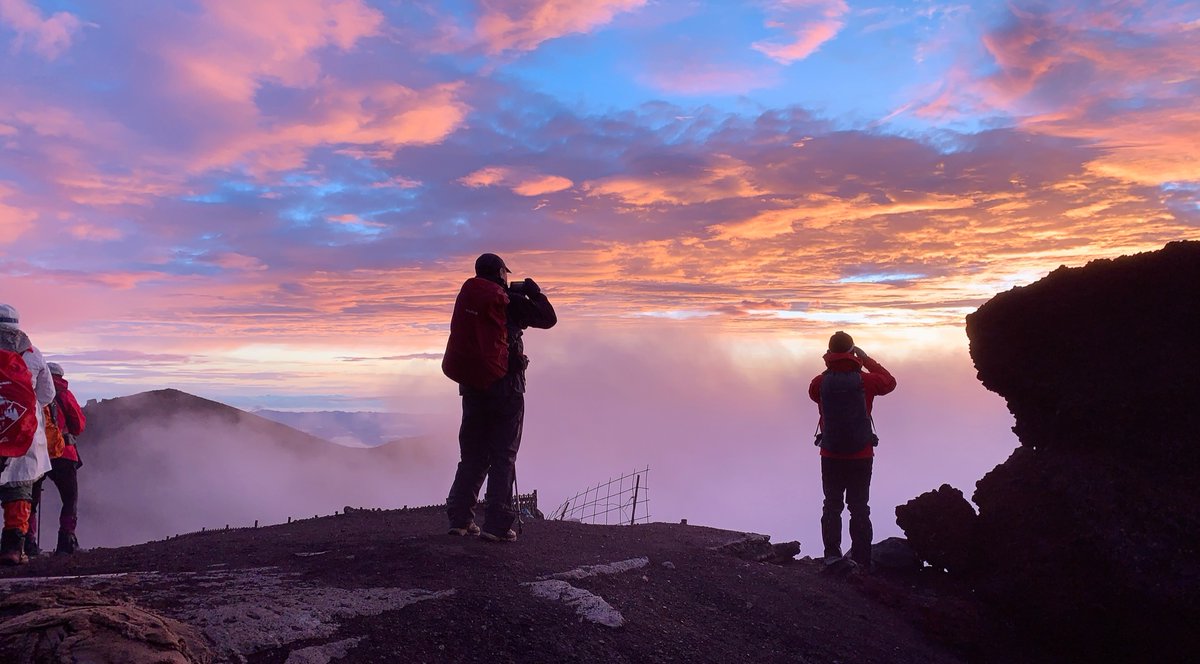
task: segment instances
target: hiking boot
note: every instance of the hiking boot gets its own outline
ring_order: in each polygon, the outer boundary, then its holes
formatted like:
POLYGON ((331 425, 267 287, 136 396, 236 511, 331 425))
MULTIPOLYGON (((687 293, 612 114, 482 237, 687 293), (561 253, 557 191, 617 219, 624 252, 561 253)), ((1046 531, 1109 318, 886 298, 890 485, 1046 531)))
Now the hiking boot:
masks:
POLYGON ((517 539, 517 533, 510 529, 502 534, 497 534, 486 531, 481 531, 480 538, 489 542, 515 542, 517 539))
POLYGON ((24 551, 25 534, 21 531, 17 529, 4 529, 0 535, 0 565, 11 566, 24 564, 28 562, 28 558, 24 551))
POLYGON ((859 567, 853 560, 847 557, 829 557, 824 560, 824 566, 821 572, 836 577, 845 576, 855 571, 859 567))
POLYGON ((57 547, 55 553, 58 554, 72 554, 79 551, 80 547, 75 533, 69 532, 59 531, 57 547))
POLYGON ((480 534, 480 528, 475 523, 471 522, 464 527, 451 527, 448 531, 449 535, 459 536, 478 535, 480 534))
POLYGON ((37 541, 35 537, 30 535, 26 535, 24 545, 24 552, 26 556, 30 558, 39 556, 41 552, 37 541))

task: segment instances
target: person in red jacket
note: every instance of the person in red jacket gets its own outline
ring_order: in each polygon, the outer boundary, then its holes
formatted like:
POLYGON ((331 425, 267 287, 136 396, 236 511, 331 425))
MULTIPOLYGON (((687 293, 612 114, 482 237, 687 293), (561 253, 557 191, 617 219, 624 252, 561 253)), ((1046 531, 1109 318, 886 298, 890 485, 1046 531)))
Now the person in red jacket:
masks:
POLYGON ((818 404, 819 416, 817 443, 820 447, 823 492, 824 496, 821 524, 825 563, 832 565, 842 560, 842 510, 847 505, 850 513, 849 529, 851 538, 850 559, 860 566, 870 567, 873 531, 870 519, 869 492, 875 446, 878 442, 870 415, 874 398, 892 392, 897 384, 896 379, 882 366, 854 344, 853 337, 839 330, 829 340, 828 352, 823 357, 827 370, 813 379, 809 389, 810 398, 818 404))
MULTIPOLYGON (((497 301, 504 311, 505 334, 499 338, 508 351, 495 356, 506 360, 497 373, 480 384, 458 383, 462 400, 462 419, 459 433, 460 459, 446 502, 450 534, 461 536, 476 534, 490 542, 515 542, 518 534, 512 529, 518 514, 513 503, 517 456, 522 437, 525 402, 527 357, 524 353, 523 331, 528 328, 551 329, 557 322, 556 313, 548 298, 531 278, 526 278, 523 282, 509 283, 510 270, 499 256, 485 252, 475 262, 475 278, 468 280, 460 296, 473 286, 487 287, 503 299, 497 301), (483 527, 474 524, 476 499, 486 479, 486 505, 483 527)), ((472 382, 478 376, 488 376, 486 366, 477 375, 465 374, 459 379, 472 382)), ((456 310, 475 317, 479 314, 456 301, 456 310)), ((455 356, 454 337, 447 345, 447 357, 455 356)), ((456 323, 452 320, 452 338, 456 323)))
POLYGON ((41 554, 37 541, 37 517, 44 480, 47 476, 58 489, 62 504, 56 554, 73 554, 80 548, 76 534, 78 498, 77 470, 82 464, 75 442, 76 437, 82 434, 86 425, 86 418, 75 397, 71 392, 62 367, 56 363, 49 361, 48 365, 56 390, 56 395, 50 410, 66 442, 57 456, 52 452, 50 473, 35 483, 33 491, 32 515, 30 519, 30 531, 25 543, 27 556, 35 556, 41 554))

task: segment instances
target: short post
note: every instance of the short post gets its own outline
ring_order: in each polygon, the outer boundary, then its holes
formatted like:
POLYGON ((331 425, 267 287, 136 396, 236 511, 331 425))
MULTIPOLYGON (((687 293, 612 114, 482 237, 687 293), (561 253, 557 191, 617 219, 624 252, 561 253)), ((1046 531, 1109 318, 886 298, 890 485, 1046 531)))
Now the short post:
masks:
POLYGON ((636 509, 639 489, 640 487, 640 474, 636 476, 635 486, 633 494, 633 501, 630 525, 634 525, 636 518, 636 509))
POLYGON ((260 521, 256 520, 254 522, 254 528, 256 528, 256 530, 259 526, 259 522, 260 521))
POLYGON ((289 516, 287 520, 287 522, 289 525, 292 521, 292 517, 289 516))

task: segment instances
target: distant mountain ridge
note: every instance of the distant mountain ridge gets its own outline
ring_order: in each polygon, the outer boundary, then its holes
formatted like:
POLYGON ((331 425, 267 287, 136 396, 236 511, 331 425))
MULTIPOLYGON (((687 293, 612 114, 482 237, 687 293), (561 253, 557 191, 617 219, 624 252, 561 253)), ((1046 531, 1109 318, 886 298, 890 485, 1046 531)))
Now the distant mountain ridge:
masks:
POLYGON ((413 437, 419 433, 420 427, 414 420, 414 416, 399 413, 364 411, 309 411, 299 412, 257 409, 253 414, 294 428, 339 445, 350 447, 373 447, 413 437))
MULTIPOLYGON (((457 446, 440 444, 429 438, 413 437, 371 447, 348 447, 249 412, 172 388, 89 402, 85 409, 88 425, 78 444, 84 464, 80 471, 80 537, 84 547, 127 545, 206 528, 285 522, 290 517, 330 514, 344 507, 394 507, 440 503, 453 471, 457 446)), ((57 491, 51 490, 46 517, 57 511, 57 491)))
POLYGON ((84 408, 88 426, 79 442, 85 448, 96 447, 123 433, 126 428, 141 426, 147 421, 166 420, 183 416, 204 416, 226 425, 236 427, 277 440, 299 445, 331 445, 330 441, 271 419, 172 388, 167 388, 91 402, 84 408))

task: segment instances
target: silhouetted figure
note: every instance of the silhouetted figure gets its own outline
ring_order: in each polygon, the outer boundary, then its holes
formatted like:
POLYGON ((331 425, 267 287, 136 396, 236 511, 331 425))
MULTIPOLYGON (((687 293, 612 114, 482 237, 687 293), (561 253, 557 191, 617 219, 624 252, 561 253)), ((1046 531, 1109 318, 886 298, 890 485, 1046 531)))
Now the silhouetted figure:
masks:
POLYGON ((55 362, 49 362, 48 366, 56 389, 54 402, 49 409, 55 426, 61 433, 61 443, 56 446, 52 440, 49 449, 51 470, 34 484, 29 534, 26 539, 25 550, 28 556, 35 556, 40 554, 37 516, 40 508, 42 489, 46 478, 50 479, 60 493, 61 506, 56 554, 74 554, 79 548, 76 530, 78 519, 78 490, 77 471, 82 464, 75 442, 77 436, 82 434, 86 425, 86 418, 65 378, 63 368, 55 362))
POLYGON ((17 382, 28 383, 21 388, 34 392, 26 406, 5 398, 2 418, 6 445, 16 442, 20 450, 11 455, 6 455, 5 464, 0 474, 0 502, 3 506, 4 524, 0 539, 0 564, 15 565, 29 562, 23 548, 30 521, 33 484, 51 469, 43 418, 43 408, 52 402, 55 395, 53 382, 44 358, 20 329, 18 313, 14 307, 4 304, 0 306, 0 348, 4 353, 5 373, 0 379, 6 391, 17 382), (19 441, 11 440, 10 435, 15 428, 23 430, 19 441), (33 424, 27 429, 23 428, 26 422, 33 424))
POLYGON ((446 502, 451 535, 477 534, 489 541, 515 541, 516 533, 511 529, 517 515, 512 505, 516 458, 521 440, 524 412, 525 372, 529 359, 524 355, 523 330, 530 327, 548 329, 558 322, 553 307, 536 283, 529 278, 511 285, 507 282, 510 271, 500 257, 485 252, 475 262, 476 277, 466 280, 456 300, 449 338, 442 371, 459 384, 463 413, 459 436, 460 462, 446 502), (487 482, 485 519, 481 530, 474 522, 474 507, 486 477, 487 482))
POLYGON ((812 380, 809 390, 810 398, 818 404, 820 416, 816 443, 820 446, 823 494, 824 498, 821 522, 825 562, 832 565, 842 560, 842 516, 843 506, 848 506, 850 514, 851 559, 860 566, 870 567, 873 531, 870 519, 869 494, 875 444, 879 444, 870 415, 874 397, 890 393, 896 388, 896 380, 886 369, 855 345, 851 336, 840 331, 830 337, 827 353, 823 357, 827 370, 812 380))

